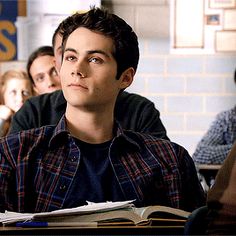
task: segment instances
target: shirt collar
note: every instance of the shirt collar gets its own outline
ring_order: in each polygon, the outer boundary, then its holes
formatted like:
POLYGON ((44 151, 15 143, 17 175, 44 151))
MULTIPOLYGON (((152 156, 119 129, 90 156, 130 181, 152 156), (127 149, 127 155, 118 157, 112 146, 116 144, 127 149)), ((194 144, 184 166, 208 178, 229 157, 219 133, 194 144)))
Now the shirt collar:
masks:
MULTIPOLYGON (((134 140, 136 139, 130 138, 133 136, 134 132, 126 130, 123 130, 119 122, 115 121, 113 130, 114 136, 112 143, 125 141, 125 142, 137 147, 137 148, 141 148, 140 147, 136 141, 134 140)), ((59 144, 63 142, 63 138, 67 138, 70 134, 67 128, 67 126, 65 114, 64 114, 56 126, 52 136, 49 142, 49 146, 56 144, 59 144)))
POLYGON ((69 136, 69 133, 67 129, 65 114, 64 114, 59 121, 55 128, 53 132, 53 134, 49 142, 49 148, 52 145, 60 144, 63 140, 65 138, 69 136))
POLYGON ((133 134, 136 138, 135 132, 128 130, 126 130, 122 129, 122 128, 118 121, 115 121, 114 126, 113 132, 115 135, 113 139, 113 142, 120 142, 124 141, 127 144, 131 144, 129 145, 134 146, 139 149, 140 149, 140 145, 136 142, 134 138, 132 138, 133 134))

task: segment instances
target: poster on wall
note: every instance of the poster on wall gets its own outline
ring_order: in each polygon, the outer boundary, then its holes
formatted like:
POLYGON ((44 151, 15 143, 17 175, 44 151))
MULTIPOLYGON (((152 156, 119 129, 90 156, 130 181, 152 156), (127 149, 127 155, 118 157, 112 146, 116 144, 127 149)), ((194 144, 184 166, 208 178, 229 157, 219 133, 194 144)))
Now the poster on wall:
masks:
POLYGON ((236 31, 216 31, 216 51, 221 52, 236 52, 236 31))
POLYGON ((171 18, 171 43, 170 52, 176 54, 213 54, 217 52, 225 52, 229 53, 231 52, 235 53, 236 43, 236 0, 197 0, 199 1, 191 0, 175 0, 170 2, 171 18))
POLYGON ((224 19, 223 26, 224 30, 236 30, 236 9, 231 10, 231 9, 229 10, 225 10, 224 15, 224 19))
POLYGON ((189 48, 187 47, 196 48, 202 48, 203 46, 204 20, 203 15, 204 17, 203 9, 204 11, 204 1, 202 0, 195 1, 183 0, 179 0, 175 2, 175 12, 174 35, 174 47, 177 48, 189 48))
POLYGON ((236 6, 236 0, 209 0, 209 7, 212 8, 231 8, 236 6))
POLYGON ((7 1, 3 0, 0 0, 0 61, 4 61, 15 60, 17 57, 17 33, 16 28, 14 23, 15 23, 18 13, 18 1, 16 0, 7 1))

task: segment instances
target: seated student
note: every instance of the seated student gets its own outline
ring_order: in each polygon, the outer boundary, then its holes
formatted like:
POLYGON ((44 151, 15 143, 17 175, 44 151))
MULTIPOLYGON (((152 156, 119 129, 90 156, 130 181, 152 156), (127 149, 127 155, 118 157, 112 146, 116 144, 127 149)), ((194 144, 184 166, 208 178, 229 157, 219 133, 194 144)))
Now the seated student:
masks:
POLYGON ((236 235, 236 144, 235 142, 230 152, 224 162, 216 177, 215 183, 208 193, 207 200, 208 209, 208 213, 207 218, 208 216, 209 222, 207 232, 208 234, 217 235, 236 235))
MULTIPOLYGON (((236 139, 236 106, 231 109, 220 113, 219 113, 207 132, 203 137, 198 144, 196 149, 192 156, 195 162, 199 164, 222 164, 236 139)), ((236 69, 234 75, 234 81, 236 84, 236 69)))
POLYGON ((65 30, 63 34, 63 60, 60 72, 62 88, 67 104, 65 113, 57 125, 51 125, 25 131, 10 135, 0 140, 0 211, 8 210, 22 212, 41 212, 82 205, 87 202, 120 201, 130 199, 135 199, 135 205, 140 207, 150 205, 159 204, 184 209, 190 211, 205 204, 205 196, 197 177, 196 170, 192 159, 184 148, 174 143, 149 135, 122 129, 114 117, 114 108, 116 99, 119 93, 131 84, 138 65, 139 53, 137 36, 129 25, 118 16, 108 13, 105 9, 93 8, 89 11, 83 14, 76 13, 64 21, 65 30))
POLYGON ((33 90, 31 82, 28 77, 26 72, 19 70, 8 70, 1 76, 0 83, 0 136, 3 136, 7 134, 11 121, 12 116, 18 111, 27 99, 33 95, 33 90))
POLYGON ((35 50, 29 57, 27 64, 27 70, 29 77, 31 80, 33 84, 35 92, 38 94, 50 93, 55 91, 61 89, 61 85, 59 76, 57 71, 56 70, 54 62, 55 60, 53 49, 51 46, 42 46, 35 50))
MULTIPOLYGON (((133 130, 133 131, 149 133, 157 137, 169 140, 164 126, 160 118, 160 112, 155 107, 154 103, 146 98, 136 94, 125 92, 118 95, 115 107, 115 116, 123 128, 133 130)), ((27 130, 27 129, 40 127, 46 125, 53 125, 57 123, 65 112, 66 106, 66 101, 61 90, 55 92, 35 97, 27 101, 23 107, 16 114, 13 118, 10 134, 22 130, 27 130)), ((60 70, 62 54, 62 50, 61 46, 62 42, 62 37, 59 31, 63 31, 63 21, 55 31, 52 40, 55 57, 55 65, 59 73, 60 70)))

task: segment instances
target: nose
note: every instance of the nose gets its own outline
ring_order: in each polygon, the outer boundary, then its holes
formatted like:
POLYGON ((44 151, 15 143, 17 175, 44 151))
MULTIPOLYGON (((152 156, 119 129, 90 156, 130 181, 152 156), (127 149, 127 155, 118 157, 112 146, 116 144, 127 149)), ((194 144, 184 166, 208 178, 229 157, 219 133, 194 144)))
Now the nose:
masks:
POLYGON ((78 71, 72 71, 71 75, 74 77, 74 76, 82 78, 85 78, 85 76, 82 72, 78 71))
POLYGON ((71 73, 72 77, 81 78, 85 78, 87 73, 86 72, 86 65, 84 61, 80 60, 81 61, 77 60, 79 61, 75 64, 75 66, 72 71, 71 73))

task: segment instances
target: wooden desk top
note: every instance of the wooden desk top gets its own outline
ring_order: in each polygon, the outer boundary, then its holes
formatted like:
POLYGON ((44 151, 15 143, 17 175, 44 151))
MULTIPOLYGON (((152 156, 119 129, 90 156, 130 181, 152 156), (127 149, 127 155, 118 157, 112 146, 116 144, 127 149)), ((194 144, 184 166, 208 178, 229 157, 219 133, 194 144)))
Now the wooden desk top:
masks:
POLYGON ((196 164, 197 169, 202 170, 219 170, 220 169, 222 165, 220 164, 196 164))
POLYGON ((58 227, 36 228, 25 228, 10 226, 4 227, 0 225, 0 235, 87 235, 116 235, 139 235, 139 236, 143 235, 147 236, 148 235, 183 235, 184 230, 184 226, 124 226, 116 227, 112 226, 100 227, 58 227))

